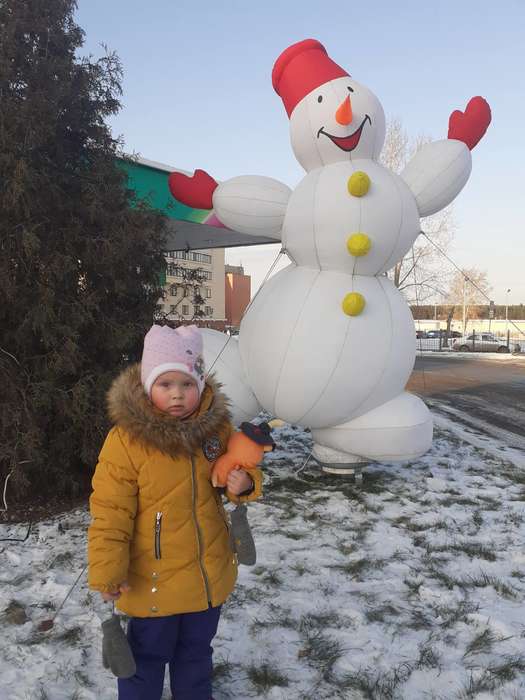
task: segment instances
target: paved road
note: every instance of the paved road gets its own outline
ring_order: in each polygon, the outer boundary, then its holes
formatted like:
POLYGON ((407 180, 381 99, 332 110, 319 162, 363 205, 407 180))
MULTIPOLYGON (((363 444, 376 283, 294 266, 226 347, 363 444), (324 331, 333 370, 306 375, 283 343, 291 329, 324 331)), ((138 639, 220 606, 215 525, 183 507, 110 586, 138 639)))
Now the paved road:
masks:
POLYGON ((485 360, 481 357, 455 358, 440 356, 436 353, 429 353, 417 357, 415 368, 408 385, 408 389, 423 396, 427 404, 440 413, 450 418, 458 419, 465 425, 478 432, 491 435, 502 440, 508 445, 517 449, 525 450, 525 359, 500 361, 485 360))

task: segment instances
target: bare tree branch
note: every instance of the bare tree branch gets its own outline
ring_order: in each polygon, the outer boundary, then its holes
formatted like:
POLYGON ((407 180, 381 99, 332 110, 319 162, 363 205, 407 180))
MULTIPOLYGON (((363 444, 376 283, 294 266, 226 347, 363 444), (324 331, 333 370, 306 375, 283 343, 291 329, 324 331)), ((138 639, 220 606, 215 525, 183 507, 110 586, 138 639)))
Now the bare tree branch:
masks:
MULTIPOLYGON (((427 238, 420 236, 416 241, 411 251, 388 272, 389 277, 400 291, 404 293, 409 303, 423 303, 436 299, 443 294, 439 291, 449 274, 447 264, 444 258, 427 238)), ((397 174, 401 172, 407 163, 420 148, 431 140, 428 136, 420 135, 414 139, 410 139, 399 118, 393 118, 388 122, 386 138, 380 161, 383 165, 397 174)), ((451 205, 445 209, 423 220, 423 227, 427 235, 443 250, 450 249, 456 226, 451 205)))

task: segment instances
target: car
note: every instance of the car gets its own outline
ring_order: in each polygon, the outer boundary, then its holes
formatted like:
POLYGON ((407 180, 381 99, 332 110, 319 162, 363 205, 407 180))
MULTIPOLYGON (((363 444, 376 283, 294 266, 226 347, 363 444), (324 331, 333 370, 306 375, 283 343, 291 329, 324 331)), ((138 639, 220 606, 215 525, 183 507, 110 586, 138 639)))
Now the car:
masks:
POLYGON ((491 333, 477 333, 455 339, 452 345, 452 349, 456 351, 467 352, 471 351, 484 352, 515 353, 521 351, 521 347, 518 343, 512 342, 507 343, 505 339, 498 337, 491 333))
MULTIPOLYGON (((426 337, 429 338, 436 338, 436 339, 440 337, 444 338, 447 334, 445 329, 438 329, 436 330, 430 330, 426 332, 426 337)), ((461 333, 454 331, 448 331, 448 338, 457 338, 461 337, 461 333)))

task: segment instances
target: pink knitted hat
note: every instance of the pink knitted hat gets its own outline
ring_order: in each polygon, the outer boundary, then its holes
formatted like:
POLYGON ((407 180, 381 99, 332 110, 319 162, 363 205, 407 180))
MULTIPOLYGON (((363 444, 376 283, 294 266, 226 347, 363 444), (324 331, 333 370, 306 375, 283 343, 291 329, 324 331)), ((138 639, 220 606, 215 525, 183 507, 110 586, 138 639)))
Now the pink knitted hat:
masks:
POLYGON ((153 325, 145 336, 141 366, 141 379, 146 392, 149 397, 153 383, 162 374, 169 371, 181 371, 194 379, 201 395, 205 384, 203 349, 203 341, 202 336, 197 326, 181 326, 175 329, 165 326, 153 325))

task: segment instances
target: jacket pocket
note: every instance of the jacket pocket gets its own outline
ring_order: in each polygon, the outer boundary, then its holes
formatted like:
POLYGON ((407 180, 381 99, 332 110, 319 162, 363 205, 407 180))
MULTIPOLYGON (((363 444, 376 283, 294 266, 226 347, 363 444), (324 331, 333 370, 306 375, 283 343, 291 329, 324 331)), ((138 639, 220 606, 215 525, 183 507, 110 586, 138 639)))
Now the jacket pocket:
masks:
POLYGON ((157 512, 156 514, 154 532, 154 541, 155 559, 161 559, 161 536, 162 518, 163 512, 157 512))

